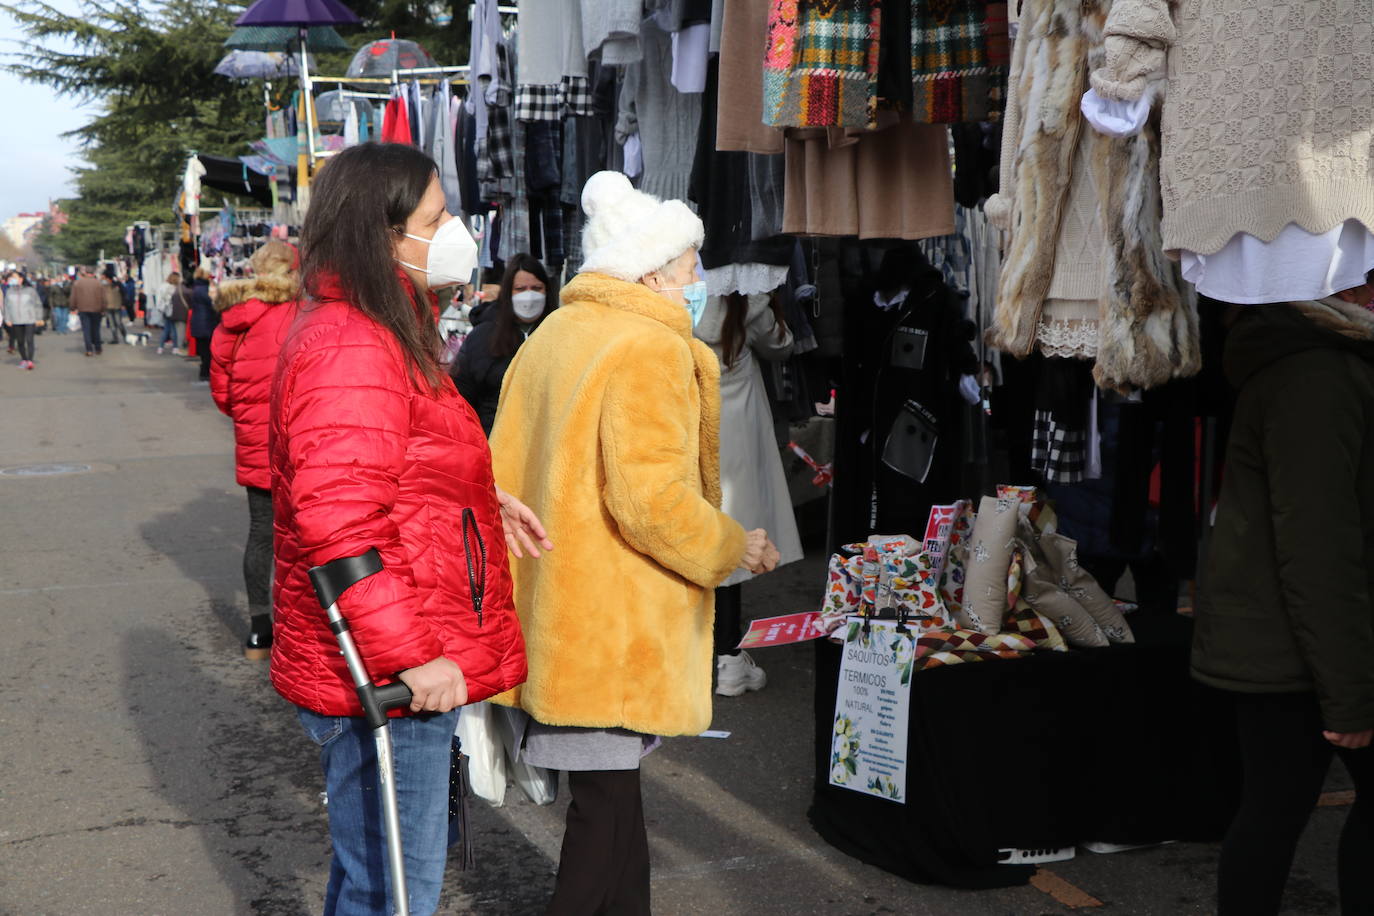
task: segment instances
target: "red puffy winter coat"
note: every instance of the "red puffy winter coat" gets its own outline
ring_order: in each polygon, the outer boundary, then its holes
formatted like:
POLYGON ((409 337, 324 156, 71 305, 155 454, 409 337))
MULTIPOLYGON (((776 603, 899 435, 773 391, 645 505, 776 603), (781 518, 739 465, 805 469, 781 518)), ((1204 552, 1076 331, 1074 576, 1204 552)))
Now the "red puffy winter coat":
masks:
POLYGON ((278 692, 291 702, 325 715, 361 715, 344 660, 307 576, 310 567, 377 548, 386 569, 354 585, 338 600, 370 674, 379 681, 443 655, 458 664, 466 678, 470 703, 485 699, 524 681, 526 672, 524 645, 514 608, 506 547, 488 446, 475 413, 445 377, 437 394, 414 378, 395 336, 344 300, 342 290, 331 288, 301 306, 282 349, 273 385, 270 450, 275 517, 275 621, 270 677, 278 692), (474 607, 473 588, 483 600, 474 607))
POLYGON ((272 384, 279 353, 295 314, 299 280, 293 275, 268 275, 222 283, 215 302, 223 317, 212 338, 211 393, 220 410, 233 419, 236 445, 236 478, 241 486, 271 489, 268 447, 268 427, 272 384))

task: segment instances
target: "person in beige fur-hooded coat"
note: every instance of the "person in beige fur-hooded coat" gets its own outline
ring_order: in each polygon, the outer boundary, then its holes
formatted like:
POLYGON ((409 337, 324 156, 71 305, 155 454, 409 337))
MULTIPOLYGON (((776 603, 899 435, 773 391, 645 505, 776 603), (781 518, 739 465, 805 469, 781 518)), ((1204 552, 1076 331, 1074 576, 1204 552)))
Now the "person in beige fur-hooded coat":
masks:
POLYGON ((1163 251, 1160 234, 1159 131, 1154 122, 1135 137, 1116 139, 1096 133, 1079 110, 1090 73, 1104 58, 1104 28, 1113 0, 1024 0, 1012 63, 1004 129, 1000 190, 985 206, 990 222, 1009 233, 990 344, 1021 358, 1039 348, 1048 355, 1095 359, 1094 375, 1100 387, 1120 389, 1150 388, 1198 372, 1201 362, 1195 295, 1163 251))
POLYGON ((249 259, 253 276, 220 284, 214 303, 222 318, 211 339, 210 388, 217 407, 234 421, 237 482, 246 489, 250 521, 243 566, 251 627, 243 649, 247 658, 266 661, 272 643, 270 582, 272 569, 273 516, 268 441, 272 384, 280 350, 297 311, 300 288, 297 250, 286 242, 271 239, 249 259))

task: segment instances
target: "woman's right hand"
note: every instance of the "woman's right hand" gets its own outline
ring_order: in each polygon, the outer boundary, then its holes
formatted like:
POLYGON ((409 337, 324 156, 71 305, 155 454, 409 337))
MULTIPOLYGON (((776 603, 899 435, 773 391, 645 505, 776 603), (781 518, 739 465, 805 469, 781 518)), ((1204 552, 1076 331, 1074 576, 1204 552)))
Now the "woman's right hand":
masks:
POLYGON ((413 696, 410 710, 417 713, 424 711, 444 713, 467 703, 468 691, 464 675, 457 664, 445 657, 441 656, 431 661, 400 672, 398 678, 410 688, 413 696))
POLYGON ((744 557, 740 564, 740 568, 755 574, 760 574, 772 571, 777 566, 780 559, 780 554, 769 538, 765 530, 757 529, 746 533, 746 549, 744 557))

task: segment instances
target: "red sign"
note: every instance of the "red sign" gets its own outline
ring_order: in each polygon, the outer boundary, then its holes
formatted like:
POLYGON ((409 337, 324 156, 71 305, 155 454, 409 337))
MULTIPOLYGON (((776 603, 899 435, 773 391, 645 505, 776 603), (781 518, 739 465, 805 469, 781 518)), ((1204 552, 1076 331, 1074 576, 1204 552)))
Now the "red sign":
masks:
POLYGON ((817 612, 807 612, 754 620, 738 646, 741 650, 791 644, 817 639, 826 635, 824 630, 816 624, 821 615, 817 612))

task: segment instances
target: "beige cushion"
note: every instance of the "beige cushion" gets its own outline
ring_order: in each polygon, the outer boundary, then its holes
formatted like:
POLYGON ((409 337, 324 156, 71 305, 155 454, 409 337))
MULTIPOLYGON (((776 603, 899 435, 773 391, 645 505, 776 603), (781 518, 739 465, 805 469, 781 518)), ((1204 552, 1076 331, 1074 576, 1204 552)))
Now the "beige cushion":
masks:
POLYGON ((961 627, 983 633, 998 633, 1008 607, 1008 576, 1015 544, 1020 501, 1014 498, 984 497, 980 504, 966 556, 967 569, 963 605, 956 617, 961 627))
POLYGON ((1059 578, 1048 564, 1036 558, 1035 551, 1027 544, 1024 554, 1025 570, 1023 576, 1021 597, 1027 604, 1057 627, 1069 645, 1083 648, 1108 646, 1109 641, 1092 615, 1067 592, 1060 588, 1059 578))
POLYGON ((1059 577, 1061 589, 1077 601, 1092 617, 1111 643, 1134 643, 1134 636, 1128 623, 1111 598, 1090 574, 1079 565, 1076 553, 1076 542, 1060 534, 1051 534, 1040 537, 1040 547, 1047 561, 1059 577))

